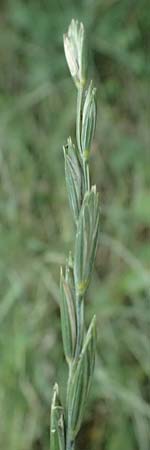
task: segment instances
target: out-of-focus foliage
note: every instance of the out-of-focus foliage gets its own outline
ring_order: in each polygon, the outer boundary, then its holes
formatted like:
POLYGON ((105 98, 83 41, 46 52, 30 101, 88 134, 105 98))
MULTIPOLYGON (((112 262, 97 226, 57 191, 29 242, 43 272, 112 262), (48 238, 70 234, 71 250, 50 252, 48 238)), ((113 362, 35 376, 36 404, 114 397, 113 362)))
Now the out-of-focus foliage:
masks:
POLYGON ((87 321, 96 310, 98 331, 97 358, 94 383, 85 419, 79 438, 78 448, 97 450, 150 450, 150 329, 149 272, 150 250, 148 246, 150 213, 148 185, 149 171, 149 109, 148 86, 150 71, 150 9, 148 0, 29 0, 2 0, 1 5, 0 30, 0 106, 1 110, 0 133, 0 173, 1 181, 0 204, 0 375, 0 447, 4 450, 49 450, 49 415, 52 386, 56 379, 65 385, 65 364, 62 349, 59 309, 59 266, 64 263, 68 250, 73 243, 74 230, 67 199, 62 148, 68 135, 74 133, 75 109, 75 89, 70 79, 63 51, 62 36, 72 17, 83 21, 88 33, 91 74, 98 89, 98 120, 94 150, 91 159, 93 178, 100 192, 101 202, 101 237, 94 278, 89 290, 87 306, 87 321))

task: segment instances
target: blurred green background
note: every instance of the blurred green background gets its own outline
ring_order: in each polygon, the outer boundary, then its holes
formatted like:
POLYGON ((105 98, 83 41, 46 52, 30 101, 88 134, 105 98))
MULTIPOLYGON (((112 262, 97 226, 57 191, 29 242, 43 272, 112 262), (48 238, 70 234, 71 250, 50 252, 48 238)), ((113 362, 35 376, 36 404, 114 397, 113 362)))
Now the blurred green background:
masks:
POLYGON ((59 309, 59 266, 64 263, 69 249, 73 247, 74 231, 66 193, 62 147, 69 135, 75 136, 76 94, 64 57, 62 37, 73 17, 83 21, 87 30, 89 53, 89 75, 97 86, 98 108, 97 128, 91 162, 92 181, 97 184, 101 200, 101 236, 94 275, 88 294, 86 309, 87 323, 96 310, 98 331, 97 358, 93 385, 86 410, 85 420, 78 439, 78 450, 150 450, 150 307, 149 292, 150 282, 149 271, 150 249, 148 245, 150 234, 149 226, 150 214, 148 185, 149 181, 149 123, 150 117, 148 91, 150 72, 150 5, 148 0, 1 0, 0 29, 0 174, 1 180, 0 203, 0 370, 0 448, 4 450, 49 450, 49 415, 52 387, 55 380, 59 381, 61 388, 65 386, 66 369, 62 348, 59 309))

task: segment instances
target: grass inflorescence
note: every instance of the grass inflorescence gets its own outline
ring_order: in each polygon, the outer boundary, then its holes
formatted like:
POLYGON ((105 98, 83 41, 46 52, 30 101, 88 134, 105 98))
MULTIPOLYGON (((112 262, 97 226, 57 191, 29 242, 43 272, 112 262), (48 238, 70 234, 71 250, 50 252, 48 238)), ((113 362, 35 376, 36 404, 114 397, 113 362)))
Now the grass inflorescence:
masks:
POLYGON ((62 336, 65 356, 68 366, 68 377, 66 397, 66 404, 62 406, 59 395, 59 389, 56 383, 54 387, 51 412, 50 450, 73 450, 75 445, 75 440, 82 423, 87 399, 94 369, 96 340, 96 334, 95 315, 93 318, 86 332, 84 313, 85 297, 90 281, 95 258, 98 241, 99 231, 99 201, 95 186, 91 186, 89 168, 89 160, 91 147, 95 129, 96 119, 96 110, 95 97, 96 91, 91 80, 89 86, 86 80, 85 66, 84 29, 83 24, 73 19, 69 27, 68 32, 64 37, 64 45, 65 53, 69 68, 77 89, 76 137, 76 145, 73 144, 71 138, 68 139, 67 144, 64 148, 65 174, 69 202, 76 229, 74 255, 70 254, 66 265, 65 272, 61 267, 60 284, 61 294, 60 303, 62 336))

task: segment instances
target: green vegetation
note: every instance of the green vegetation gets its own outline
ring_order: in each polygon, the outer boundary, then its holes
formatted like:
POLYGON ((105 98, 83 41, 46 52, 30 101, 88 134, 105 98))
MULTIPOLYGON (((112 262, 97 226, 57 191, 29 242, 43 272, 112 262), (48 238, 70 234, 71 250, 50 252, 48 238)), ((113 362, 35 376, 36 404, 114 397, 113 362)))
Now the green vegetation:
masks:
POLYGON ((67 139, 67 144, 63 147, 65 168, 65 176, 69 202, 75 224, 74 253, 70 252, 65 265, 65 273, 62 267, 60 274, 60 303, 62 338, 65 358, 68 368, 65 401, 61 400, 61 392, 56 382, 54 386, 50 419, 50 450, 74 450, 77 436, 82 425, 95 365, 96 341, 96 319, 94 315, 87 330, 85 324, 85 305, 87 290, 89 286, 94 265, 99 238, 100 215, 99 198, 95 185, 91 186, 89 160, 96 124, 96 105, 95 98, 96 90, 93 86, 92 81, 88 82, 85 57, 86 53, 85 44, 85 31, 83 23, 72 19, 67 32, 64 36, 64 49, 71 76, 76 86, 77 94, 76 121, 76 144, 72 143, 71 137, 67 139))
POLYGON ((101 228, 100 243, 93 280, 89 288, 86 306, 86 323, 96 311, 98 335, 95 375, 84 422, 78 440, 78 450, 150 450, 150 327, 149 272, 150 250, 148 245, 150 212, 149 205, 149 124, 150 119, 148 89, 150 71, 149 52, 150 9, 148 0, 54 0, 29 0, 2 0, 1 5, 0 74, 0 102, 1 110, 0 133, 0 172, 1 180, 0 203, 0 292, 1 296, 0 309, 0 447, 4 450, 49 450, 49 411, 53 385, 56 379, 65 389, 66 369, 62 346, 59 310, 59 266, 64 263, 69 250, 73 244, 73 224, 68 206, 64 176, 62 142, 69 134, 74 138, 75 107, 75 95, 66 65, 63 50, 62 37, 72 17, 84 22, 88 36, 91 73, 98 95, 98 120, 91 161, 92 180, 100 193, 101 213, 101 228))

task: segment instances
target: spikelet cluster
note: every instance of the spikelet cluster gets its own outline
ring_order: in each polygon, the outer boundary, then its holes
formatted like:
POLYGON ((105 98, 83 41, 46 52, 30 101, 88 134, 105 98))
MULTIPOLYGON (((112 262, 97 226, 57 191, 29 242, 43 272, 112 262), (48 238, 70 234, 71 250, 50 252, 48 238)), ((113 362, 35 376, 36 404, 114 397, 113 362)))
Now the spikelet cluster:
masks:
POLYGON ((50 444, 50 450, 74 450, 75 440, 82 423, 87 399, 94 369, 96 338, 95 315, 92 319, 87 332, 85 325, 84 315, 85 297, 90 281, 95 259, 99 233, 99 201, 95 186, 90 186, 89 159, 95 129, 96 119, 95 89, 92 82, 86 87, 85 58, 85 34, 83 24, 73 19, 67 32, 64 36, 64 50, 69 69, 77 89, 76 145, 69 139, 63 149, 64 153, 65 174, 69 203, 76 229, 75 235, 74 256, 70 252, 65 268, 61 268, 60 279, 60 302, 61 324, 64 352, 69 371, 66 396, 66 404, 62 405, 60 400, 58 387, 55 383, 53 394, 51 413, 50 444))

